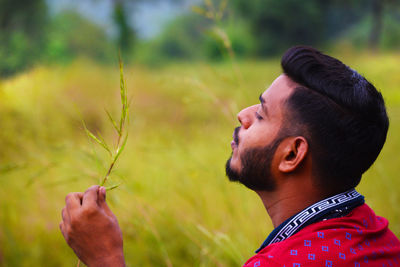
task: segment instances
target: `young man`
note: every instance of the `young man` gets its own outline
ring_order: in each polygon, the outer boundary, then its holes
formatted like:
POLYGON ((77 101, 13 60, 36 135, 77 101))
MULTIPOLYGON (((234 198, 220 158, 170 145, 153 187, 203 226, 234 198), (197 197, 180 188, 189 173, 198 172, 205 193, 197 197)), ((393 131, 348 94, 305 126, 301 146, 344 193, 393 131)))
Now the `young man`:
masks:
MULTIPOLYGON (((241 183, 258 194, 271 218, 275 228, 254 255, 244 266, 279 266, 283 267, 318 266, 400 266, 400 242, 388 228, 387 220, 377 216, 364 202, 364 198, 354 189, 360 181, 362 174, 373 164, 385 142, 389 122, 382 96, 366 79, 339 61, 308 47, 292 47, 282 57, 283 72, 260 97, 260 103, 242 110, 238 115, 241 126, 235 129, 232 144, 232 155, 226 165, 226 172, 230 180, 241 183)), ((83 262, 90 266, 124 266, 121 232, 115 217, 106 204, 104 187, 93 186, 84 193, 71 193, 66 198, 66 206, 63 210, 60 228, 67 242, 83 262)))

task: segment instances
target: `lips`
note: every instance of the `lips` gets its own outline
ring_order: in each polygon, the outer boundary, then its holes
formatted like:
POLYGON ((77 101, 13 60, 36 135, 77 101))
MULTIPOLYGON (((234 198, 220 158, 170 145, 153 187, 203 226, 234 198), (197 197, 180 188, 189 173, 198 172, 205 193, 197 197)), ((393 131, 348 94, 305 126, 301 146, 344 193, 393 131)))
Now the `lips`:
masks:
POLYGON ((232 136, 233 140, 231 141, 231 145, 232 149, 236 148, 238 146, 239 142, 239 138, 238 134, 240 129, 240 127, 239 127, 235 128, 235 129, 232 136))
POLYGON ((236 143, 233 141, 231 141, 231 146, 232 150, 237 147, 236 143))
POLYGON ((233 134, 233 140, 238 146, 239 142, 239 136, 238 134, 241 127, 236 127, 233 134))

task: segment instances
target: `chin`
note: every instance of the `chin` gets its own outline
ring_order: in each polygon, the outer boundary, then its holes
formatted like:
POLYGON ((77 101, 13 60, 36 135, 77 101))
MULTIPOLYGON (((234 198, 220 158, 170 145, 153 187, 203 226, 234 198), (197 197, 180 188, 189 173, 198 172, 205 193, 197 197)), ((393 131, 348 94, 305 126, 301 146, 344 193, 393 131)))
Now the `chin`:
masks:
POLYGON ((230 181, 236 182, 240 181, 240 174, 238 170, 232 165, 232 155, 227 161, 225 166, 226 174, 226 175, 230 181))
POLYGON ((241 162, 240 158, 236 155, 232 154, 228 160, 227 163, 229 162, 229 167, 233 170, 237 172, 239 172, 241 168, 241 162))

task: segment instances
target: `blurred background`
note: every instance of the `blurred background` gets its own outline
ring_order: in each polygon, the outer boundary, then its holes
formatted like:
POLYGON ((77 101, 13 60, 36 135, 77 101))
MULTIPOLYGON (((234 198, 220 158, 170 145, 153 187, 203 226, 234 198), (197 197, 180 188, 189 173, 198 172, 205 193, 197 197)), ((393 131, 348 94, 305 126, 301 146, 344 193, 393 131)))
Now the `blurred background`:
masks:
POLYGON ((110 163, 109 155, 86 136, 82 122, 111 146, 115 146, 117 135, 108 119, 105 108, 117 121, 121 113, 119 83, 118 50, 124 62, 130 109, 129 140, 107 185, 122 184, 108 193, 108 201, 119 219, 124 236, 127 266, 240 266, 251 256, 273 228, 261 202, 255 194, 237 184, 228 183, 225 177, 224 165, 231 152, 230 143, 233 130, 238 124, 234 115, 243 108, 258 102, 258 97, 280 73, 280 57, 285 50, 296 44, 311 45, 338 58, 367 77, 384 94, 391 122, 387 142, 378 160, 365 175, 358 189, 378 214, 388 218, 394 234, 400 236, 400 183, 398 178, 400 141, 400 0, 309 0, 305 1, 287 0, 79 0, 0 0, 0 266, 75 266, 77 259, 64 241, 58 228, 65 195, 72 191, 83 191, 92 184, 98 184, 110 163))
POLYGON ((396 0, 353 0, 349 1, 333 0, 323 1, 309 0, 302 3, 292 0, 277 1, 267 0, 244 1, 240 0, 220 0, 216 1, 186 0, 70 0, 46 0, 22 1, 0 0, 0 75, 3 77, 15 74, 37 64, 68 63, 81 56, 102 63, 114 62, 116 51, 119 47, 123 52, 125 61, 157 65, 173 61, 223 60, 227 55, 226 46, 233 50, 236 57, 243 59, 265 58, 278 56, 289 47, 298 43, 332 49, 337 47, 357 50, 388 51, 398 50, 400 43, 400 2, 396 0), (224 43, 225 34, 229 39, 228 43, 224 43))

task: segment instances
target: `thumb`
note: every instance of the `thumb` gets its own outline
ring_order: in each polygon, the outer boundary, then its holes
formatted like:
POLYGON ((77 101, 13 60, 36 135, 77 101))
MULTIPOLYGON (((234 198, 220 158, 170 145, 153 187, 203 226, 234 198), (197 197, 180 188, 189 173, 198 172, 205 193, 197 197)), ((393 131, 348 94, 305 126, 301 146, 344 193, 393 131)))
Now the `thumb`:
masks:
POLYGON ((98 197, 99 205, 102 205, 100 204, 106 201, 106 190, 104 186, 100 186, 98 190, 98 197))
POLYGON ((108 213, 112 212, 111 211, 108 206, 106 202, 106 188, 104 186, 100 186, 98 192, 98 205, 102 208, 108 213))

